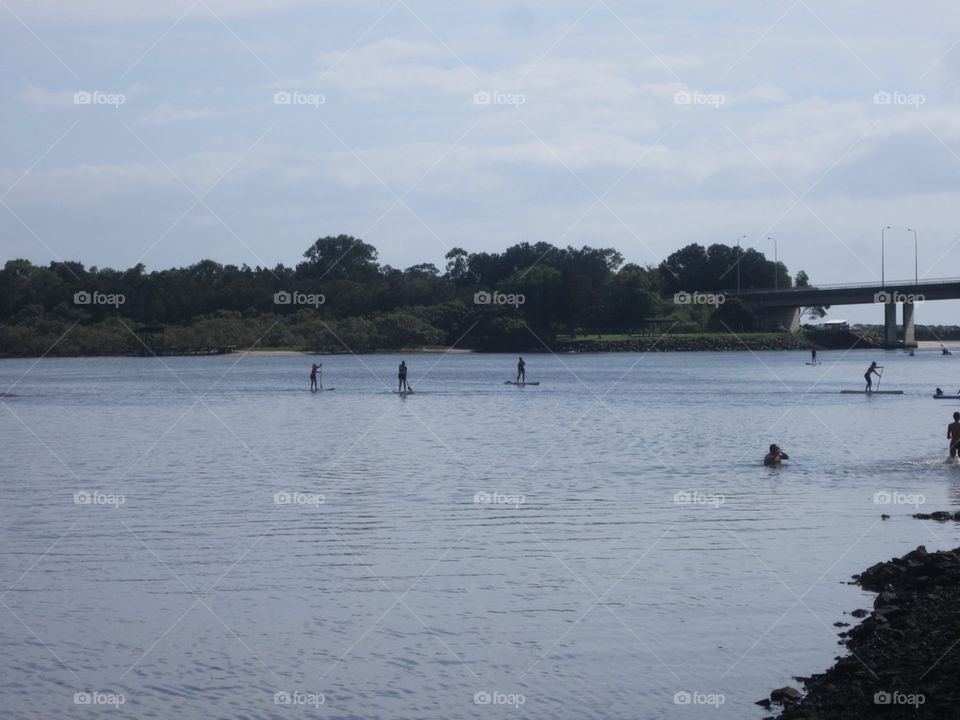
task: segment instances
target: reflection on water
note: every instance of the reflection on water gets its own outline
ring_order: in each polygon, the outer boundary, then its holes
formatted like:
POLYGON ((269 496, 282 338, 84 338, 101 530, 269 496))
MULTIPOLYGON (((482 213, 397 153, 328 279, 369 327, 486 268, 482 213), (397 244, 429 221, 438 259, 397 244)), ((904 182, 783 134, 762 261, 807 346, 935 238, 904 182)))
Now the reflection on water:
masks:
POLYGON ((911 520, 912 512, 960 507, 960 467, 945 464, 945 427, 955 406, 928 397, 954 374, 952 360, 921 351, 916 357, 883 353, 884 386, 906 391, 903 397, 842 396, 839 389, 859 386, 869 355, 822 353, 823 366, 805 367, 806 353, 527 356, 527 377, 541 386, 511 387, 516 357, 495 355, 407 355, 414 396, 394 396, 398 356, 325 357, 323 393, 309 393, 309 357, 42 360, 0 362, 0 389, 17 384, 2 410, 2 621, 4 706, 19 716, 48 717, 105 707, 117 717, 480 718, 498 716, 573 718, 700 717, 708 704, 714 717, 762 717, 753 702, 795 676, 823 670, 837 652, 834 622, 872 600, 846 581, 852 573, 923 543, 931 549, 957 545, 956 526, 911 520), (792 460, 777 470, 759 465, 769 442, 782 444, 792 460))

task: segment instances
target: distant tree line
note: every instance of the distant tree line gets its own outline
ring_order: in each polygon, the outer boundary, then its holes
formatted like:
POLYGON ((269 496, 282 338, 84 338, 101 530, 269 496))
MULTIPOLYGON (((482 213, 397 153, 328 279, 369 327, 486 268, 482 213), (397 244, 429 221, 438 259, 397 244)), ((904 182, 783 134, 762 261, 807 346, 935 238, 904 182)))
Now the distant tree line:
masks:
MULTIPOLYGON (((768 261, 761 252, 716 244, 708 248, 694 244, 676 251, 656 267, 626 263, 615 248, 560 248, 547 243, 519 243, 500 253, 451 249, 443 269, 422 263, 403 270, 379 264, 376 247, 344 234, 316 240, 295 268, 223 265, 207 259, 187 267, 147 272, 143 263, 124 271, 67 262, 38 266, 22 259, 8 261, 0 272, 0 353, 8 355, 124 353, 139 350, 138 328, 153 325, 165 325, 168 350, 228 346, 282 347, 334 352, 365 351, 441 345, 490 350, 542 348, 561 336, 609 333, 637 333, 653 329, 689 332, 723 329, 752 331, 755 321, 749 308, 735 299, 716 306, 675 303, 675 293, 772 287, 775 275, 781 288, 792 286, 786 266, 768 261)), ((806 273, 799 272, 798 283, 807 284, 806 273)))

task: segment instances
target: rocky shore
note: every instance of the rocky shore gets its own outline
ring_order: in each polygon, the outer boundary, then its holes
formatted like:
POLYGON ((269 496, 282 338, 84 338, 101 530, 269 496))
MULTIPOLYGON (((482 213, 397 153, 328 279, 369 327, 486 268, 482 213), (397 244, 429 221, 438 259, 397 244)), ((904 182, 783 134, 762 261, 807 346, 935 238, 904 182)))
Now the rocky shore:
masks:
POLYGON ((757 703, 769 707, 772 701, 784 707, 777 720, 806 720, 878 718, 926 718, 941 720, 960 719, 960 550, 929 553, 921 546, 902 557, 875 565, 854 578, 862 588, 878 593, 872 611, 856 610, 851 615, 863 619, 859 625, 839 634, 850 652, 825 673, 797 679, 804 684, 807 693, 803 696, 793 688, 781 688, 771 693, 771 699, 757 703))
POLYGON ((596 352, 643 352, 660 351, 664 352, 691 351, 732 351, 809 350, 812 344, 802 336, 790 335, 771 337, 745 335, 741 336, 730 335, 723 337, 713 337, 653 336, 621 341, 585 341, 559 343, 553 348, 555 352, 591 353, 596 352))

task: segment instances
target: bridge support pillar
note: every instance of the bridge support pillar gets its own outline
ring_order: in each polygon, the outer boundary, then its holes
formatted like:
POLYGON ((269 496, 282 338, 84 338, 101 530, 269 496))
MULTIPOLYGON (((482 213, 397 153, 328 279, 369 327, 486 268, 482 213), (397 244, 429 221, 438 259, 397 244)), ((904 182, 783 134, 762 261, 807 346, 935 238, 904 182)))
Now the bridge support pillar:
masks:
POLYGON ((776 331, 785 330, 789 332, 797 332, 800 328, 800 307, 770 307, 762 309, 760 325, 762 329, 769 331, 776 331))
POLYGON ((912 302, 903 302, 903 337, 904 347, 916 347, 917 345, 915 338, 914 305, 912 302))
POLYGON ((896 347, 898 338, 897 317, 897 307, 896 303, 891 302, 884 304, 885 325, 884 326, 884 346, 890 348, 896 347))

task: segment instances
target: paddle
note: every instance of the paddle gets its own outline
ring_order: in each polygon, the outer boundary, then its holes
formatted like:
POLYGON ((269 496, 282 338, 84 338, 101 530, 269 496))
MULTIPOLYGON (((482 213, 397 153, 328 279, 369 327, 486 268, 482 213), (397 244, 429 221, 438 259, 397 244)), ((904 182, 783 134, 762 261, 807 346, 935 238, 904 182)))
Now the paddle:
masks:
POLYGON ((879 391, 881 382, 882 380, 882 374, 883 366, 878 366, 877 365, 878 373, 877 391, 879 391))

